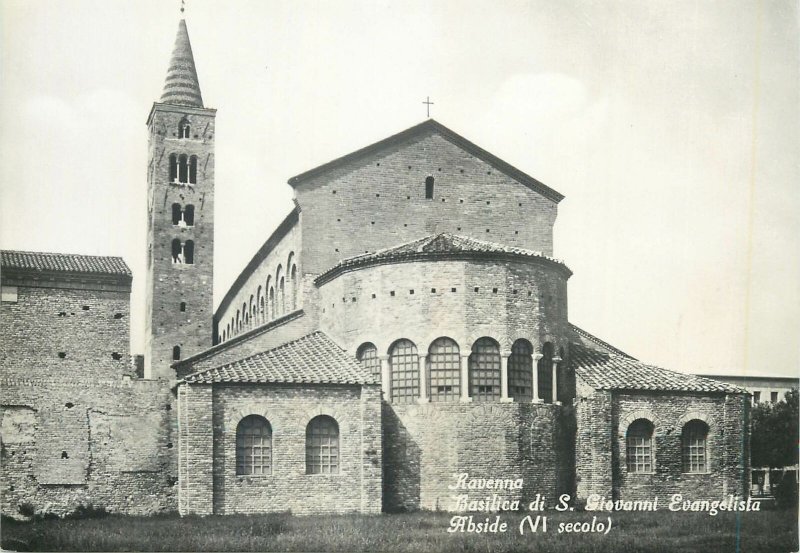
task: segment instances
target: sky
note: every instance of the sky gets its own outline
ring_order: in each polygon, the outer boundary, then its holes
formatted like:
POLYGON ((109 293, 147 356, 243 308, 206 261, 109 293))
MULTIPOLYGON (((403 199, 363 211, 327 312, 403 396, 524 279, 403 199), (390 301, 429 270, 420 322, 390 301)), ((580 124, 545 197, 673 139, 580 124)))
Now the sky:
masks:
MULTIPOLYGON (((795 0, 610 1, 432 0, 381 1, 186 0, 186 17, 205 105, 217 108, 214 300, 217 304, 246 263, 293 206, 288 178, 423 121, 426 117, 423 99, 431 97, 431 117, 565 195, 555 227, 555 253, 575 272, 569 283, 569 320, 643 361, 686 372, 797 376, 800 358, 800 37, 795 0)), ((0 248, 122 256, 133 269, 132 353, 144 352, 147 114, 161 92, 180 17, 178 0, 1 0, 0 5, 0 91, 0 248)))

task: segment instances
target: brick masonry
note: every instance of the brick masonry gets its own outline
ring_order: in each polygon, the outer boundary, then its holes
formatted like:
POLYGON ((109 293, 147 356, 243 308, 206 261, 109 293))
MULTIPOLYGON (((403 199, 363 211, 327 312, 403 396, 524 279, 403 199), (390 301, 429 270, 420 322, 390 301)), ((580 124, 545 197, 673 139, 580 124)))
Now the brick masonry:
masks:
POLYGON ((255 513, 290 511, 296 514, 357 512, 378 514, 381 510, 381 480, 382 459, 380 391, 377 385, 352 386, 336 385, 221 385, 181 384, 179 388, 179 411, 180 439, 179 450, 181 514, 210 514, 255 513), (265 417, 272 428, 272 474, 243 476, 236 475, 236 428, 241 419, 253 414, 265 417), (338 422, 340 467, 338 474, 307 474, 305 454, 306 426, 317 415, 329 415, 338 422))
POLYGON ((745 394, 655 392, 589 391, 579 380, 576 404, 578 429, 576 453, 576 476, 578 495, 583 499, 592 494, 624 499, 650 499, 657 495, 665 498, 678 493, 693 499, 719 499, 726 494, 745 496, 749 489, 749 401, 745 394), (626 466, 626 431, 631 422, 642 417, 653 423, 654 470, 650 473, 629 473, 626 466), (707 473, 693 474, 683 472, 681 449, 682 427, 691 420, 702 420, 710 427, 707 440, 709 466, 707 473))

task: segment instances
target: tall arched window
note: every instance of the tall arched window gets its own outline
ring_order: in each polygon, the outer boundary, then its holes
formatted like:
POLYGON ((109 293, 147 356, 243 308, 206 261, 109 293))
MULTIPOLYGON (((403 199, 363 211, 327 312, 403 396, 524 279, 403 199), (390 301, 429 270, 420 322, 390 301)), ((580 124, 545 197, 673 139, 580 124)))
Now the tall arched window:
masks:
POLYGON ((391 400, 395 403, 413 403, 419 395, 419 361, 417 349, 414 343, 406 339, 401 339, 394 343, 390 349, 389 356, 391 380, 391 400))
POLYGON ((236 334, 238 334, 241 329, 241 315, 239 309, 238 311, 237 309, 235 326, 236 334))
POLYGON ((176 361, 181 359, 181 350, 180 346, 177 345, 173 347, 172 356, 173 361, 176 361))
POLYGON ((184 214, 183 218, 186 225, 189 226, 194 226, 194 206, 191 204, 187 204, 184 209, 184 214))
POLYGON ((269 303, 270 319, 274 319, 276 315, 275 310, 276 306, 275 305, 275 297, 274 288, 270 286, 269 291, 269 303))
POLYGON ((339 428, 337 423, 332 417, 321 415, 314 418, 308 423, 306 431, 306 474, 339 474, 339 428))
POLYGON ((286 313, 286 305, 285 282, 285 278, 281 277, 279 281, 279 295, 280 311, 282 315, 286 313))
POLYGON ((434 195, 434 176, 428 176, 425 180, 425 199, 433 199, 434 195))
POLYGON ((191 240, 187 240, 183 247, 184 252, 185 264, 194 264, 194 242, 191 240))
POLYGON ((700 420, 692 420, 685 424, 682 431, 682 456, 683 472, 690 473, 704 473, 708 472, 708 462, 707 439, 709 428, 707 424, 700 420))
POLYGON ((374 344, 367 342, 360 346, 357 352, 357 358, 365 369, 367 369, 371 375, 376 377, 380 381, 381 373, 381 364, 377 354, 377 349, 374 344))
POLYGON ((258 285, 256 297, 258 314, 257 317, 257 324, 263 324, 265 320, 264 317, 264 299, 261 285, 258 285))
POLYGON ((653 456, 652 439, 654 427, 652 423, 645 419, 637 419, 629 425, 626 435, 626 463, 628 472, 635 473, 648 473, 653 472, 653 456))
POLYGON ((484 337, 476 341, 473 345, 471 354, 469 358, 469 374, 471 395, 476 402, 482 402, 498 400, 501 395, 501 362, 499 346, 495 340, 484 337))
POLYGON ((172 203, 172 225, 179 225, 182 219, 182 210, 180 204, 176 203, 172 203))
POLYGON ((512 346, 511 354, 508 360, 508 377, 509 381, 508 393, 510 397, 519 402, 529 402, 533 399, 532 390, 532 356, 533 351, 532 346, 527 340, 519 339, 512 346))
POLYGON ((251 295, 250 300, 250 309, 249 307, 251 328, 256 326, 256 304, 254 295, 251 295))
POLYGON ((177 154, 174 153, 169 155, 169 182, 178 182, 178 161, 177 154))
POLYGON ((236 427, 236 475, 252 475, 271 474, 272 431, 269 422, 263 417, 256 415, 250 415, 243 418, 236 427))
POLYGON ((537 363, 537 372, 539 387, 539 398, 546 403, 553 403, 552 371, 553 347, 552 343, 546 342, 542 347, 542 357, 537 363))
POLYGON ((188 182, 188 156, 185 154, 181 154, 178 158, 178 182, 184 184, 188 182))
POLYGON ((428 355, 429 393, 431 402, 437 402, 458 401, 460 396, 460 354, 458 344, 448 337, 440 337, 433 342, 429 348, 428 355))
POLYGON ((231 330, 231 325, 229 322, 226 326, 225 336, 227 340, 228 339, 230 338, 231 330))
POLYGON ((284 298, 283 293, 284 284, 283 269, 282 265, 278 265, 275 276, 276 298, 276 302, 274 315, 276 318, 281 316, 284 312, 284 304, 283 302, 284 298))
POLYGON ((297 269, 296 265, 292 265, 290 271, 291 300, 291 304, 292 310, 297 309, 297 293, 298 295, 297 286, 297 269))
POLYGON ((198 159, 196 155, 192 155, 189 159, 189 169, 188 182, 191 184, 197 184, 197 169, 198 159))
POLYGON ((171 241, 171 250, 172 260, 173 264, 180 264, 184 262, 183 250, 182 245, 180 239, 176 238, 171 241))

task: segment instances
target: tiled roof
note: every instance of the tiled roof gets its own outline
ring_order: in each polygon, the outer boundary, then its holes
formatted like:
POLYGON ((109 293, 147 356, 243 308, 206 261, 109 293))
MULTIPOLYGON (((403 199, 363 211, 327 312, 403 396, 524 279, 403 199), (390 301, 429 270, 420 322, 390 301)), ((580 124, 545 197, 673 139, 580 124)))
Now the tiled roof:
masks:
POLYGON ((570 323, 571 329, 582 338, 600 347, 601 350, 606 350, 612 353, 636 360, 632 356, 622 351, 601 339, 582 329, 573 324, 570 323))
POLYGON ((396 246, 345 259, 315 279, 318 284, 328 281, 336 275, 351 268, 368 265, 399 261, 414 261, 434 257, 459 257, 467 255, 488 256, 501 256, 524 257, 538 259, 558 266, 570 275, 572 274, 566 265, 560 260, 547 256, 540 252, 476 239, 466 236, 447 233, 439 233, 396 246))
POLYGON ((632 358, 617 354, 603 352, 573 343, 570 347, 571 363, 577 375, 590 386, 596 389, 613 390, 683 391, 690 392, 706 392, 747 393, 744 389, 722 382, 669 370, 643 363, 632 358))
POLYGON ((433 119, 427 119, 421 123, 356 151, 326 163, 289 179, 289 184, 294 187, 312 178, 350 162, 378 152, 426 134, 437 134, 458 147, 502 172, 524 185, 556 203, 560 202, 565 196, 473 143, 433 119))
POLYGON ((2 269, 7 270, 62 272, 85 273, 132 276, 131 270, 121 257, 93 256, 69 254, 15 251, 4 250, 0 252, 2 269))
POLYGON ((291 342, 244 359, 188 375, 182 380, 192 383, 312 383, 345 384, 372 384, 379 383, 353 357, 327 337, 324 333, 317 331, 291 342))

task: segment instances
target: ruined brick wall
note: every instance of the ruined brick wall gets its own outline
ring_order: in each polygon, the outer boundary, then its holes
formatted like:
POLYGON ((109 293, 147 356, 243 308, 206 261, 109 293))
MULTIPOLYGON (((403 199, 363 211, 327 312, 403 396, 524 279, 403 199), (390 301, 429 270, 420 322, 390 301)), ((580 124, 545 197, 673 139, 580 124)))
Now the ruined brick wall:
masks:
POLYGON ((145 373, 147 378, 175 378, 169 367, 173 360, 173 346, 181 347, 181 359, 212 346, 212 317, 214 211, 214 170, 215 110, 163 104, 156 104, 148 122, 149 139, 148 154, 148 235, 145 373), (196 184, 173 183, 170 179, 170 154, 198 156, 196 184), (172 263, 172 240, 177 238, 183 243, 189 240, 194 241, 194 263, 190 265, 172 263), (194 225, 173 225, 172 206, 176 203, 183 207, 194 205, 194 225), (192 128, 190 138, 178 138, 178 124, 186 116, 192 128))
POLYGON ((180 388, 181 412, 179 418, 181 426, 181 512, 207 514, 253 513, 289 511, 298 514, 341 513, 347 512, 378 513, 381 509, 381 423, 380 392, 377 385, 355 386, 321 385, 212 385, 182 384, 180 388), (252 414, 262 415, 272 427, 272 473, 268 475, 236 476, 236 427, 241 419, 252 414), (320 414, 332 416, 339 425, 340 474, 306 474, 305 455, 306 427, 310 420, 320 414))
POLYGON ((0 364, 3 370, 0 403, 2 434, 2 513, 17 516, 21 504, 32 504, 37 512, 69 513, 80 505, 92 504, 110 511, 143 514, 176 509, 174 485, 176 475, 173 442, 174 399, 167 385, 161 382, 130 380, 135 370, 129 357, 129 286, 99 291, 97 283, 51 282, 46 286, 18 286, 15 302, 4 301, 0 307, 0 364))
POLYGON ((463 352, 468 354, 474 341, 483 336, 493 337, 507 351, 516 339, 527 339, 538 352, 545 341, 552 341, 557 348, 568 347, 567 294, 567 276, 562 270, 535 262, 495 261, 457 261, 439 260, 390 264, 366 267, 346 273, 320 286, 320 328, 345 348, 354 353, 363 342, 373 342, 380 353, 387 353, 393 342, 401 337, 413 340, 421 354, 426 353, 429 345, 438 337, 447 336, 456 341, 463 352))
POLYGON ((745 395, 704 394, 668 392, 620 392, 598 391, 588 393, 579 385, 577 403, 577 489, 582 500, 592 493, 623 499, 651 499, 655 496, 665 498, 678 493, 693 499, 719 499, 726 494, 743 495, 748 492, 749 476, 749 405, 745 395), (626 455, 626 431, 631 422, 644 417, 653 423, 654 470, 650 473, 632 473, 627 470, 626 455), (706 473, 695 474, 684 472, 682 458, 681 437, 684 424, 695 419, 702 420, 710 426, 707 441, 709 467, 706 473))
POLYGON ((173 432, 175 399, 167 386, 155 381, 117 380, 85 380, 31 376, 27 378, 3 378, 0 413, 2 432, 2 513, 18 516, 20 504, 32 504, 37 512, 65 514, 82 505, 94 505, 115 513, 148 514, 175 510, 177 494, 174 486, 177 478, 173 432))
POLYGON ((302 259, 303 271, 308 274, 319 274, 336 264, 341 259, 378 250, 440 232, 448 232, 530 249, 552 255, 552 231, 557 212, 557 204, 516 181, 434 133, 429 133, 334 169, 297 186, 296 198, 303 214, 302 259), (425 180, 429 175, 435 177, 434 199, 425 199, 425 180))
POLYGON ((411 405, 392 405, 384 402, 383 426, 384 446, 384 506, 385 510, 454 509, 453 495, 469 493, 471 499, 483 499, 493 493, 484 491, 458 492, 448 488, 455 481, 454 474, 469 473, 470 478, 516 479, 523 478, 523 490, 505 490, 499 494, 510 500, 530 501, 539 493, 553 500, 561 493, 570 493, 573 485, 573 465, 570 459, 574 448, 570 408, 549 404, 511 403, 475 404, 467 403, 411 405))

